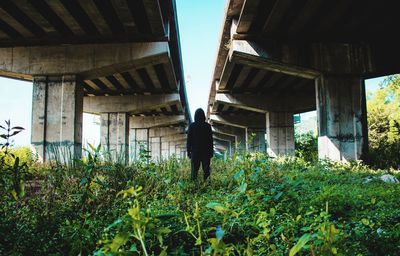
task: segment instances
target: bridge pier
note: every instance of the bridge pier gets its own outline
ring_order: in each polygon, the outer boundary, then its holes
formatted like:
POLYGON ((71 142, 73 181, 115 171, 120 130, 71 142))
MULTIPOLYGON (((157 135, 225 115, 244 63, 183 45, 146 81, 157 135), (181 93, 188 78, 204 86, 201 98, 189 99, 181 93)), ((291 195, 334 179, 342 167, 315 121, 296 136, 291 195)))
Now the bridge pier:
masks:
POLYGON ((80 79, 72 75, 64 75, 62 76, 35 76, 33 80, 32 131, 32 135, 31 140, 40 160, 45 161, 52 159, 58 159, 64 161, 72 160, 71 158, 77 159, 81 157, 82 147, 83 90, 80 79))
POLYGON ((101 130, 100 128, 101 136, 101 144, 108 154, 110 154, 112 160, 120 162, 127 162, 129 158, 129 118, 127 113, 100 113, 101 125, 101 130))
POLYGON ((282 155, 294 156, 295 149, 294 140, 294 130, 293 113, 289 112, 266 112, 266 128, 267 152, 270 156, 275 157, 282 155))
POLYGON ((368 149, 367 136, 367 118, 365 98, 365 89, 364 80, 358 76, 330 75, 323 75, 316 80, 317 113, 318 119, 318 152, 320 158, 328 158, 332 160, 345 162, 353 160, 359 160, 365 158, 368 149))

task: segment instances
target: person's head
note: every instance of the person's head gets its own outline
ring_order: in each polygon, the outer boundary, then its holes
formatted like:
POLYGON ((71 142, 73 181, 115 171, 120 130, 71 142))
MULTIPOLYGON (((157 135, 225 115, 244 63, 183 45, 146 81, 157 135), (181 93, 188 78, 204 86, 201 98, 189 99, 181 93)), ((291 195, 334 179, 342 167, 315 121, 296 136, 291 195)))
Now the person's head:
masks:
POLYGON ((200 108, 198 108, 195 112, 195 117, 194 115, 195 122, 205 122, 205 115, 204 111, 200 108))

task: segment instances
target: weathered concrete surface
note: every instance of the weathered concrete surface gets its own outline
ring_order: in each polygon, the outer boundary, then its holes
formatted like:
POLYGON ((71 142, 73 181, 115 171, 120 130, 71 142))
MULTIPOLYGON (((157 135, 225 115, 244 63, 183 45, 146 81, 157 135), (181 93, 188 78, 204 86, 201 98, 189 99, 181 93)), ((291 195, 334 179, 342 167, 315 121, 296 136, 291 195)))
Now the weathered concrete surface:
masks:
POLYGON ((75 76, 34 76, 33 90, 32 121, 32 135, 31 140, 40 159, 44 161, 51 159, 73 160, 71 158, 80 158, 82 145, 82 120, 83 98, 83 91, 80 84, 81 80, 75 76))
MULTIPOLYGON (((130 161, 138 160, 141 152, 148 151, 148 155, 154 160, 166 159, 174 154, 178 154, 183 157, 186 155, 181 152, 186 150, 185 148, 179 149, 175 148, 177 144, 182 144, 186 145, 186 135, 184 129, 181 127, 169 127, 169 125, 177 124, 171 121, 174 117, 170 117, 168 121, 166 117, 130 117, 130 125, 131 125, 129 133, 130 147, 131 152, 130 157, 130 161)), ((181 118, 175 118, 178 122, 182 120, 181 118)))
POLYGON ((100 113, 113 113, 124 112, 132 114, 138 114, 154 109, 165 107, 172 105, 180 104, 180 95, 176 93, 174 94, 148 95, 137 95, 115 96, 106 96, 84 97, 83 106, 85 112, 97 114, 100 113))
POLYGON ((110 154, 111 158, 115 161, 124 162, 128 162, 129 158, 129 118, 127 113, 103 113, 100 115, 101 123, 101 143, 106 152, 110 154))
POLYGON ((247 128, 231 126, 217 126, 213 124, 212 130, 214 134, 219 135, 225 135, 225 138, 230 138, 232 141, 232 146, 235 151, 237 147, 237 149, 240 150, 245 150, 247 145, 247 128))
POLYGON ((139 160, 142 154, 149 150, 149 129, 147 128, 134 128, 131 126, 135 123, 132 123, 129 119, 131 129, 129 131, 129 140, 130 154, 129 158, 131 162, 132 161, 139 160))
POLYGON ((179 124, 183 124, 187 121, 186 120, 184 115, 177 115, 173 116, 147 116, 145 117, 131 116, 129 120, 130 120, 130 127, 133 128, 148 128, 161 127, 165 127, 174 126, 179 124))
POLYGON ((82 45, 71 45, 40 47, 24 47, 0 48, 0 76, 23 79, 28 80, 32 80, 32 76, 37 75, 52 75, 79 74, 82 79, 91 79, 117 73, 121 73, 129 69, 146 65, 153 63, 167 63, 169 60, 169 49, 168 42, 151 42, 147 43, 102 44, 82 45))
POLYGON ((249 128, 247 127, 256 128, 264 128, 265 126, 265 116, 263 115, 248 116, 242 115, 237 115, 233 116, 227 115, 221 116, 223 115, 210 115, 210 121, 216 123, 228 125, 241 128, 249 128))
POLYGON ((252 129, 250 127, 247 131, 248 137, 247 135, 248 140, 247 145, 248 143, 248 150, 254 152, 266 152, 266 130, 264 129, 252 129))
POLYGON ((320 158, 327 158, 338 161, 342 161, 359 160, 364 158, 367 152, 368 147, 367 138, 367 129, 364 82, 360 77, 354 76, 353 77, 345 76, 324 75, 319 78, 316 83, 317 91, 317 104, 318 126, 319 137, 318 138, 318 149, 320 158))
POLYGON ((289 155, 293 156, 295 152, 294 137, 294 130, 293 113, 283 112, 268 112, 266 115, 266 131, 267 151, 270 156, 275 157, 282 155, 289 155))
POLYGON ((215 95, 215 99, 212 111, 211 113, 216 113, 217 111, 218 104, 224 104, 222 105, 232 106, 236 108, 243 109, 255 112, 264 113, 268 111, 282 111, 303 112, 309 111, 315 109, 315 99, 307 94, 300 92, 293 95, 289 92, 285 95, 279 95, 279 96, 272 94, 265 95, 255 94, 237 94, 218 93, 215 95))

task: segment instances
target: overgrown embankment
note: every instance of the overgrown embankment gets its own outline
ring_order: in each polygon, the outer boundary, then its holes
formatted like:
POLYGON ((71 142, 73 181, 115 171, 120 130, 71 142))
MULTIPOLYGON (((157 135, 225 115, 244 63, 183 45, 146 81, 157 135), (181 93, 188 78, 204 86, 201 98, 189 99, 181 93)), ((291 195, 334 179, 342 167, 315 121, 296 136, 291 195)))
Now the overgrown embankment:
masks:
MULTIPOLYGON (((84 161, 77 161, 73 166, 67 167, 59 165, 37 166, 27 172, 25 184, 25 193, 18 198, 11 194, 13 180, 7 180, 3 174, 10 170, 1 166, 2 177, 0 219, 0 254, 59 255, 95 254, 100 255, 258 255, 366 255, 396 255, 400 250, 400 184, 384 183, 379 177, 387 171, 375 171, 360 165, 345 165, 322 162, 310 164, 300 159, 283 159, 271 160, 260 154, 241 155, 225 162, 217 160, 212 163, 212 181, 205 183, 201 181, 194 183, 189 180, 189 162, 175 159, 156 164, 140 161, 130 166, 101 162, 97 151, 84 161)), ((391 174, 400 179, 400 173, 392 170, 391 174)))

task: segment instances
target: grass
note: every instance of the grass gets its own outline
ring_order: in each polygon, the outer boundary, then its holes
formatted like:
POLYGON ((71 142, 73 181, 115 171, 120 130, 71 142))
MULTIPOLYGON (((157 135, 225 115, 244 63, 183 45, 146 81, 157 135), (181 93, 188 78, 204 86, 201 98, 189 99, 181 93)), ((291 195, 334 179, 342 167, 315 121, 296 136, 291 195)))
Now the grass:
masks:
POLYGON ((190 181, 190 165, 188 161, 174 158, 158 163, 139 161, 128 166, 120 163, 104 162, 95 153, 85 160, 68 167, 61 165, 35 166, 36 171, 28 178, 38 181, 39 187, 28 189, 25 197, 15 200, 3 186, 0 191, 1 200, 0 217, 0 254, 9 255, 166 255, 396 255, 400 249, 400 185, 381 182, 379 176, 388 172, 400 179, 400 172, 393 170, 374 170, 357 163, 346 165, 327 162, 308 163, 300 159, 289 158, 269 159, 262 154, 255 153, 235 156, 227 161, 214 160, 212 164, 211 182, 190 181))

